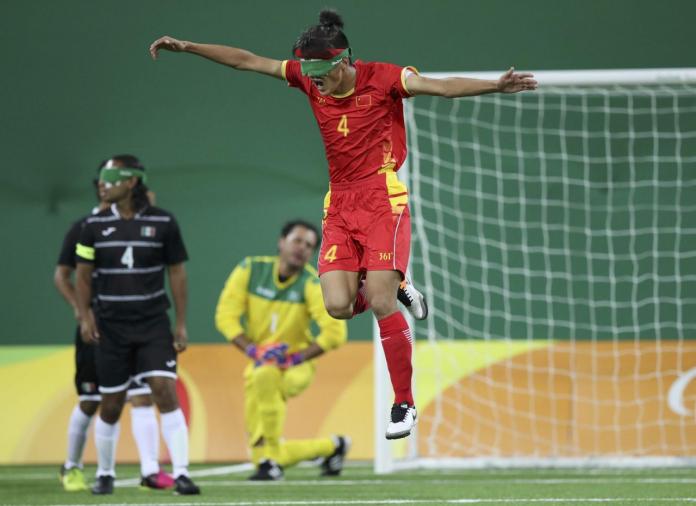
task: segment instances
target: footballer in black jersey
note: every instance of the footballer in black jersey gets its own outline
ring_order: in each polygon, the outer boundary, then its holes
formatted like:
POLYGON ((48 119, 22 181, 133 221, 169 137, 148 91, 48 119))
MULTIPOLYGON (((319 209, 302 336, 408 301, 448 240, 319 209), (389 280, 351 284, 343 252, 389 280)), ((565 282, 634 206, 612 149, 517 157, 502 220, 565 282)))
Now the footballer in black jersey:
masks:
POLYGON ((95 430, 98 459, 97 482, 92 489, 93 494, 112 494, 115 474, 115 450, 118 437, 118 423, 126 397, 125 393, 132 379, 147 382, 161 415, 162 433, 171 455, 176 491, 180 494, 197 494, 201 491, 190 479, 188 473, 188 428, 177 398, 176 387, 177 353, 183 352, 187 346, 186 312, 187 284, 184 263, 188 257, 177 222, 172 214, 148 203, 145 169, 124 156, 117 156, 105 162, 99 176, 100 197, 112 205, 85 221, 76 248, 77 273, 76 289, 82 339, 96 343, 96 366, 102 403, 95 430), (170 303, 165 288, 164 275, 168 276, 176 317, 173 333, 167 313, 170 303), (96 273, 93 291, 91 278, 96 273))

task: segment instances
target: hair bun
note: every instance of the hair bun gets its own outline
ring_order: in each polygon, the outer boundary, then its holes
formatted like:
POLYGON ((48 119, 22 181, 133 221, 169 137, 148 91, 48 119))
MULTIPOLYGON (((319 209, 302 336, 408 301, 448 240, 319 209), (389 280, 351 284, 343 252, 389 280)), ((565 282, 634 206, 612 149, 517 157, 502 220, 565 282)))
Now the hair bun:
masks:
POLYGON ((335 10, 331 9, 323 9, 320 13, 319 17, 320 25, 330 27, 335 27, 339 30, 343 29, 344 25, 343 21, 341 17, 335 10))

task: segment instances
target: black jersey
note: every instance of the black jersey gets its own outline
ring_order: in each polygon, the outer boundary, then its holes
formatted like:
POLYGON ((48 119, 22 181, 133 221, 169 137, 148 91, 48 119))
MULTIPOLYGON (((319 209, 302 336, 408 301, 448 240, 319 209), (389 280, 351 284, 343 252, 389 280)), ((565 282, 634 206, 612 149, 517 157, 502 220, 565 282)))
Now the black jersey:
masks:
POLYGON ((85 216, 73 223, 64 238, 57 264, 67 266, 74 269, 76 266, 76 246, 79 240, 80 234, 86 220, 90 216, 85 216))
POLYGON ((76 249, 76 262, 93 263, 97 277, 94 283, 95 312, 99 318, 114 320, 136 320, 153 317, 163 313, 171 306, 165 290, 164 277, 166 266, 185 262, 188 257, 178 225, 173 215, 158 207, 149 207, 127 220, 121 217, 115 205, 86 219, 76 249))
MULTIPOLYGON (((81 218, 72 224, 64 238, 57 264, 69 267, 74 270, 76 267, 76 249, 82 229, 83 228, 88 217, 92 216, 98 212, 96 209, 92 214, 81 218)), ((94 271, 92 285, 93 296, 96 289, 95 280, 98 274, 94 271)))

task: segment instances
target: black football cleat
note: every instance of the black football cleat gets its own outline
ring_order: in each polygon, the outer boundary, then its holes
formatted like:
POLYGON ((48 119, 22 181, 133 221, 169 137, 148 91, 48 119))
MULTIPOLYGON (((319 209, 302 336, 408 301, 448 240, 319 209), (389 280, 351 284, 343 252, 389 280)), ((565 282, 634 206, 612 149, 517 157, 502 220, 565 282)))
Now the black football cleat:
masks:
POLYGON ((321 469, 321 476, 339 476, 344 466, 345 457, 351 446, 351 439, 346 436, 337 436, 336 439, 337 443, 333 454, 323 459, 320 465, 321 469))
POLYGON ((174 479, 175 488, 174 493, 177 495, 200 495, 201 492, 199 487, 193 483, 193 482, 187 475, 181 475, 174 479))
POLYGON ((282 480, 284 476, 283 468, 274 461, 266 459, 260 462, 255 473, 248 478, 250 481, 275 481, 282 480))
POLYGON ((108 495, 113 494, 114 484, 114 477, 107 475, 97 476, 97 479, 94 485, 92 486, 91 491, 93 495, 108 495))

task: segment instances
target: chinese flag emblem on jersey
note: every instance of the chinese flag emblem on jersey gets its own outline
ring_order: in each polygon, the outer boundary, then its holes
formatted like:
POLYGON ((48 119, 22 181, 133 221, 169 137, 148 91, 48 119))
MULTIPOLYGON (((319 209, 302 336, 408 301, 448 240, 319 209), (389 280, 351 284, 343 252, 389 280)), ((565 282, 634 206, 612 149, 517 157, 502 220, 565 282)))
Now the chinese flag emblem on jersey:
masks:
POLYGON ((356 106, 359 107, 370 107, 372 103, 371 96, 372 95, 361 95, 356 97, 356 106))

